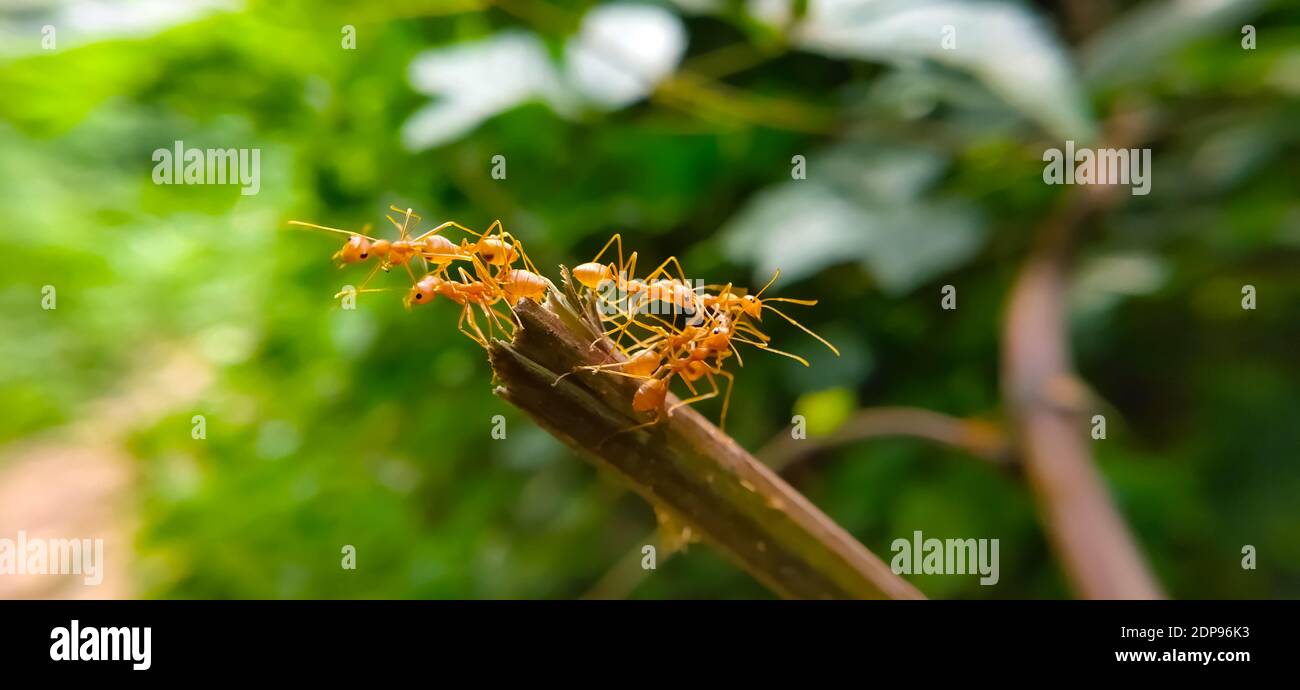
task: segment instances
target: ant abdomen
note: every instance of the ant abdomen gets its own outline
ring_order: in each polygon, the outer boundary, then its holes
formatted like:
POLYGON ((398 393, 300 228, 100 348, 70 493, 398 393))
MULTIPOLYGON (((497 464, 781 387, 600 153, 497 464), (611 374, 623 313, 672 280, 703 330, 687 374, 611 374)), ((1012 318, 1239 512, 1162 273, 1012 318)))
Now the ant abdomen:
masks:
POLYGON ((577 266, 572 269, 571 274, 579 283, 591 290, 597 290, 603 282, 611 278, 611 273, 608 266, 599 263, 589 262, 577 266))
POLYGON ((660 354, 654 350, 649 349, 638 352, 621 367, 627 373, 636 376, 650 376, 659 368, 662 358, 660 354))
POLYGON ((656 378, 652 378, 647 380, 639 386, 633 397, 632 407, 635 412, 646 412, 658 410, 663 407, 668 389, 666 381, 656 378))

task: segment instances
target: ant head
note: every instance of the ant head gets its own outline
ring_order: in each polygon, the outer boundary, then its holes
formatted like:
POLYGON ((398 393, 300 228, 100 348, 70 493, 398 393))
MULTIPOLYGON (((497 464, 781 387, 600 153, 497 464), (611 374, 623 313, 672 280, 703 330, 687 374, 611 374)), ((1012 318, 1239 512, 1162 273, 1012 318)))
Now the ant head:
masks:
POLYGON ((431 274, 426 276, 412 286, 404 302, 405 306, 409 308, 413 305, 417 305, 427 303, 431 301, 437 293, 437 277, 431 274))
POLYGON ((725 324, 719 324, 710 329, 703 341, 704 345, 709 348, 715 350, 724 350, 728 348, 730 340, 731 334, 730 328, 725 324))
POLYGON ((344 264, 349 264, 361 262, 365 260, 369 257, 371 250, 371 245, 370 241, 359 235, 353 235, 347 241, 341 249, 334 255, 334 259, 344 264))
POLYGON ((752 295, 745 295, 741 300, 740 306, 743 313, 757 320, 761 320, 761 312, 762 304, 761 300, 752 295))

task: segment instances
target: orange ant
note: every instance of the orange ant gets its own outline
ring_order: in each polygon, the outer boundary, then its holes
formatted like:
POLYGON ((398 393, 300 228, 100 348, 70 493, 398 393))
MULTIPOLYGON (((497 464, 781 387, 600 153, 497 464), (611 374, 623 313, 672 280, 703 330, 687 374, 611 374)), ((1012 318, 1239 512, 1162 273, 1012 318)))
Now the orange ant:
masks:
POLYGON ((494 305, 502 300, 507 294, 491 275, 478 257, 470 258, 480 279, 474 280, 462 268, 458 268, 459 282, 446 277, 446 268, 442 267, 425 275, 410 288, 404 302, 408 309, 415 305, 431 303, 436 296, 442 296, 461 306, 463 311, 457 325, 459 330, 484 348, 489 345, 494 324, 504 332, 510 333, 494 305), (488 334, 484 334, 473 314, 473 309, 476 305, 488 319, 488 334), (467 322, 473 333, 466 328, 467 322))
POLYGON ((780 276, 779 270, 758 292, 751 295, 733 289, 732 285, 691 287, 679 260, 671 256, 642 279, 634 278, 636 253, 625 264, 621 237, 614 234, 591 262, 577 266, 572 273, 578 283, 592 290, 603 307, 615 306, 613 313, 601 308, 601 320, 614 326, 601 337, 617 335, 613 343, 629 358, 625 361, 581 367, 574 370, 601 371, 644 380, 633 397, 632 406, 635 412, 662 410, 672 377, 680 377, 693 395, 656 417, 653 424, 678 407, 719 395, 719 387, 715 375, 729 378, 720 424, 724 424, 735 376, 723 370, 724 360, 734 354, 740 367, 744 364, 736 343, 747 344, 810 365, 805 358, 770 347, 770 338, 758 326, 765 310, 773 312, 818 340, 838 356, 839 352, 833 345, 773 305, 776 301, 815 306, 816 300, 762 297, 780 276), (653 313, 643 314, 643 305, 656 301, 668 303, 690 315, 685 325, 678 324, 675 314, 670 321, 653 313), (612 247, 617 247, 618 265, 600 263, 600 258, 612 247), (692 383, 707 376, 713 390, 700 395, 692 383), (612 299, 602 292, 611 284, 623 293, 612 299), (635 342, 631 353, 621 344, 625 335, 635 342))
POLYGON ((572 277, 586 287, 593 291, 598 291, 609 281, 614 281, 617 287, 625 290, 629 287, 626 278, 634 269, 636 261, 636 252, 630 256, 630 264, 625 264, 620 234, 614 234, 601 249, 592 261, 574 267, 571 272, 572 277), (617 268, 612 264, 601 264, 600 259, 612 244, 617 246, 618 261, 617 268))
MULTIPOLYGON (((612 321, 615 315, 623 315, 624 323, 602 334, 602 337, 612 337, 616 345, 622 350, 622 340, 631 325, 640 325, 636 320, 636 315, 645 311, 646 306, 655 302, 667 304, 674 317, 681 312, 696 320, 702 306, 696 291, 689 286, 679 261, 671 256, 642 280, 635 277, 637 253, 633 252, 625 262, 620 234, 615 234, 606 243, 591 262, 578 265, 570 272, 574 279, 594 293, 600 305, 603 320, 612 321), (611 246, 616 247, 618 263, 601 264, 600 259, 611 246), (667 266, 676 265, 680 278, 655 278, 661 275, 667 276, 667 266), (606 293, 611 286, 616 290, 613 298, 606 293)), ((655 319, 675 330, 675 325, 662 319, 655 319)))
POLYGON ((424 261, 454 255, 458 250, 447 238, 436 235, 446 226, 440 226, 413 238, 409 232, 411 222, 421 219, 409 208, 403 211, 394 206, 390 209, 404 215, 404 221, 399 223, 390 215, 385 217, 398 229, 399 237, 396 241, 372 237, 362 232, 355 232, 291 219, 288 224, 347 235, 348 239, 342 248, 331 257, 341 267, 349 264, 361 263, 375 256, 378 260, 376 266, 367 277, 358 291, 363 291, 379 270, 389 271, 393 265, 403 265, 414 283, 416 278, 409 265, 410 260, 418 256, 424 261))
POLYGON ((492 278, 510 305, 517 303, 521 298, 540 302, 552 284, 542 276, 525 251, 522 242, 509 233, 504 231, 500 220, 495 220, 484 233, 479 233, 454 221, 445 222, 430 232, 436 232, 446 227, 453 227, 480 238, 472 244, 464 239, 458 248, 448 242, 450 250, 433 255, 437 258, 468 260, 476 255, 488 266, 496 266, 498 270, 492 278), (521 260, 525 268, 513 268, 514 262, 521 260), (491 236, 495 228, 497 236, 491 236))
MULTIPOLYGON (((654 418, 645 423, 628 428, 618 433, 625 433, 657 424, 680 407, 716 397, 722 392, 715 377, 720 376, 728 379, 720 420, 720 427, 725 430, 726 416, 734 383, 734 374, 724 370, 720 363, 711 367, 705 359, 713 353, 708 348, 693 342, 681 350, 681 354, 668 348, 671 354, 665 359, 661 354, 652 350, 643 350, 626 363, 633 366, 609 373, 643 380, 634 393, 631 406, 634 412, 655 412, 654 418), (665 406, 671 381, 674 376, 679 377, 690 391, 691 397, 680 400, 671 406, 665 406), (704 393, 698 393, 694 383, 702 378, 706 378, 712 389, 704 393), (652 363, 657 365, 649 374, 643 373, 652 363), (645 352, 653 352, 653 355, 644 355, 645 352)), ((593 370, 605 365, 584 368, 593 370)))
POLYGON ((660 301, 668 303, 691 314, 699 307, 698 294, 690 287, 680 263, 676 256, 670 256, 643 279, 635 279, 636 251, 631 254, 626 264, 624 262, 621 235, 615 233, 592 261, 575 267, 571 273, 581 284, 597 293, 611 282, 623 294, 619 299, 627 302, 628 310, 639 309, 649 302, 660 301), (600 264, 600 258, 611 245, 616 245, 619 259, 617 268, 612 264, 600 264), (678 278, 668 278, 668 265, 676 265, 678 278), (636 306, 632 306, 631 299, 634 295, 638 299, 636 306), (656 280, 662 274, 664 278, 656 280))
MULTIPOLYGON (((652 421, 622 431, 631 431, 655 424, 680 407, 715 397, 721 392, 714 376, 722 376, 728 381, 719 424, 725 431, 725 423, 735 376, 722 368, 723 360, 734 352, 739 357, 730 343, 730 335, 717 327, 688 325, 678 331, 658 326, 647 326, 657 333, 644 341, 638 340, 639 349, 626 360, 612 363, 579 367, 573 371, 601 372, 644 380, 632 397, 633 412, 658 412, 652 421), (673 376, 679 377, 693 396, 682 400, 665 410, 664 405, 673 376), (711 391, 700 394, 693 383, 706 377, 712 387, 711 391), (711 357, 716 361, 711 367, 708 362, 711 357)), ((555 379, 553 386, 572 372, 568 372, 555 379)))
MULTIPOLYGON (((740 295, 735 293, 728 284, 718 295, 704 295, 702 301, 705 307, 715 307, 723 311, 761 321, 764 309, 775 313, 817 340, 831 350, 837 356, 841 355, 838 349, 828 341, 769 303, 780 302, 809 306, 817 305, 817 300, 809 300, 781 297, 762 298, 763 293, 774 284, 781 274, 778 268, 771 279, 755 295, 740 295)), ((758 347, 789 356, 795 356, 780 352, 766 346, 766 341, 770 339, 755 327, 741 319, 736 319, 736 326, 759 338, 764 344, 752 343, 758 347)), ((801 358, 794 357, 802 362, 807 366, 807 362, 801 358)))
POLYGON ((414 285, 419 283, 408 263, 418 256, 427 269, 430 263, 439 269, 446 269, 453 260, 469 261, 477 256, 489 265, 498 267, 497 283, 512 304, 524 298, 540 301, 550 283, 542 277, 524 251, 522 243, 503 230, 500 220, 493 222, 486 232, 479 233, 454 221, 447 221, 413 238, 409 232, 412 221, 418 222, 420 217, 409 208, 404 210, 391 206, 392 210, 405 216, 400 223, 389 214, 388 219, 398 230, 399 238, 392 241, 369 236, 364 232, 356 232, 294 220, 290 224, 348 235, 345 245, 331 257, 340 267, 378 257, 378 263, 357 291, 363 292, 378 270, 389 271, 393 265, 404 265, 414 285), (459 229, 477 238, 475 242, 462 241, 459 246, 438 233, 448 228, 459 229), (515 269, 512 264, 522 258, 525 269, 515 269))

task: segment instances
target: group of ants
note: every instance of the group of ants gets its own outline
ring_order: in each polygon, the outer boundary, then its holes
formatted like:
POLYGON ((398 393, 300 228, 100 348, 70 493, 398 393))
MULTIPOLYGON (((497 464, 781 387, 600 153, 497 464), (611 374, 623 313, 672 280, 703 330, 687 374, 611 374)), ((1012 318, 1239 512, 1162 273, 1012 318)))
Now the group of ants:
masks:
MULTIPOLYGON (((780 275, 779 269, 764 287, 754 294, 732 285, 690 285, 678 260, 671 256, 643 278, 635 278, 637 253, 624 257, 621 236, 615 233, 592 261, 573 267, 571 277, 591 294, 606 331, 600 337, 609 339, 625 358, 621 361, 579 367, 560 376, 555 383, 580 369, 641 380, 630 404, 636 413, 654 413, 652 420, 626 431, 656 424, 679 407, 724 395, 720 423, 724 427, 735 375, 723 367, 731 357, 744 366, 737 344, 745 344, 808 364, 803 357, 769 347, 770 338, 760 328, 764 311, 773 312, 818 340, 838 356, 836 347, 771 304, 777 302, 811 306, 817 301, 763 296, 780 275), (679 378, 691 395, 665 406, 672 379, 679 378), (600 263, 609 248, 616 247, 617 262, 600 263), (726 380, 725 394, 718 384, 719 377, 726 380), (711 389, 702 392, 702 378, 711 389)), ((409 209, 390 208, 402 219, 386 216, 398 231, 398 240, 389 240, 368 236, 369 226, 359 232, 292 220, 289 224, 345 235, 348 239, 332 258, 339 267, 369 262, 375 266, 355 293, 385 291, 367 288, 377 273, 401 266, 413 282, 403 302, 407 308, 429 303, 440 296, 462 307, 457 329, 486 349, 495 330, 511 335, 520 323, 513 309, 522 299, 541 303, 555 286, 537 270, 520 241, 495 221, 482 233, 450 220, 415 235, 421 217, 409 209), (466 234, 458 245, 442 233, 452 229, 466 234), (486 318, 486 332, 479 324, 475 310, 486 318), (504 302, 507 315, 497 309, 504 302)))

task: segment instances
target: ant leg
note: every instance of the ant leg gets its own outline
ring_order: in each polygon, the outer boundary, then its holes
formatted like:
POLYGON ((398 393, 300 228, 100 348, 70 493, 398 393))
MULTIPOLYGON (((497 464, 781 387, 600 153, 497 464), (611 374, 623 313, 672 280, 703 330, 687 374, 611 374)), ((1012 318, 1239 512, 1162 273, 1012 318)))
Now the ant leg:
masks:
MULTIPOLYGON (((626 372, 610 369, 602 371, 607 374, 614 375, 640 380, 646 380, 654 377, 641 374, 631 374, 626 372)), ((579 367, 568 373, 575 373, 576 370, 588 369, 596 365, 590 365, 588 366, 579 367)), ((624 365, 625 363, 620 362, 619 365, 624 365)))
POLYGON ((419 235, 412 239, 413 242, 418 242, 428 238, 428 237, 436 234, 449 227, 458 229, 470 234, 481 237, 480 234, 454 221, 447 221, 419 235))
POLYGON ((460 318, 458 320, 457 327, 459 331, 477 342, 475 335, 468 331, 465 326, 466 316, 466 310, 462 309, 460 318))
POLYGON ((840 352, 830 343, 826 340, 781 311, 765 304, 762 308, 768 309, 776 313, 789 322, 813 337, 826 346, 839 357, 840 352))
POLYGON ((493 320, 487 316, 487 309, 485 305, 479 304, 480 311, 483 311, 487 322, 485 342, 491 342, 493 334, 493 320))
POLYGON ((613 243, 617 245, 617 251, 619 259, 619 265, 620 271, 623 267, 623 252, 621 239, 621 235, 617 233, 611 237, 592 260, 592 263, 599 263, 600 259, 613 243))
POLYGON ((720 365, 714 373, 723 376, 727 379, 727 386, 722 405, 722 409, 720 417, 720 429, 725 432, 725 426, 729 403, 735 381, 735 376, 730 372, 723 370, 720 365))
POLYGON ((810 366, 809 362, 805 359, 799 356, 773 348, 764 343, 752 341, 733 336, 734 339, 744 343, 752 345, 762 350, 790 358, 795 360, 806 366, 810 366))
POLYGON ((563 378, 581 371, 586 371, 593 374, 603 370, 606 373, 625 376, 625 377, 645 380, 652 377, 650 376, 630 374, 626 372, 612 370, 628 365, 628 361, 621 361, 597 365, 588 365, 576 367, 572 370, 561 375, 553 381, 552 386, 556 386, 563 378))
POLYGON ((657 411, 655 417, 649 421, 626 428, 615 432, 606 437, 595 446, 598 449, 613 438, 620 435, 634 432, 645 428, 654 426, 667 419, 662 410, 657 411))
MULTIPOLYGON (((732 353, 736 356, 738 367, 744 367, 743 358, 738 348, 728 340, 728 347, 732 353)), ((718 361, 719 369, 721 366, 721 357, 718 361)))
POLYGON ((462 310, 461 320, 458 323, 458 329, 482 347, 486 349, 488 345, 486 340, 477 324, 476 320, 474 319, 472 310, 469 304, 466 304, 462 310), (464 325, 467 321, 472 325, 474 332, 467 330, 464 325))
POLYGON ((629 280, 635 276, 636 265, 638 257, 638 253, 634 251, 629 256, 625 270, 629 280))
POLYGON ((294 220, 290 220, 287 224, 303 227, 327 231, 350 236, 359 236, 372 242, 377 239, 363 233, 370 228, 367 226, 360 232, 351 231, 294 220))
POLYGON ((754 295, 755 299, 760 298, 763 293, 779 278, 780 274, 780 269, 776 269, 772 278, 754 295))
POLYGON ((473 313, 472 306, 467 303, 465 310, 468 315, 468 321, 478 335, 480 344, 485 348, 487 347, 490 341, 484 334, 477 322, 477 320, 473 313))
POLYGON ((734 326, 736 332, 745 334, 756 338, 765 343, 770 341, 771 337, 767 335, 751 324, 745 321, 735 321, 734 326))
POLYGON ((411 279, 413 285, 418 285, 419 282, 411 268, 408 261, 403 263, 404 267, 411 279))
POLYGON ((399 235, 399 239, 406 239, 406 234, 405 225, 397 221, 390 215, 386 214, 386 217, 390 222, 398 231, 399 235))
POLYGON ((491 326, 494 324, 502 333, 507 334, 513 337, 513 329, 507 328, 504 322, 502 322, 500 314, 493 308, 489 305, 484 304, 480 306, 489 322, 489 334, 491 331, 491 326))
POLYGON ((523 243, 516 238, 512 237, 512 241, 517 248, 525 269, 534 274, 541 275, 540 271, 538 269, 526 252, 523 243))
POLYGON ((417 221, 421 219, 420 215, 414 213, 413 209, 410 208, 404 209, 399 208, 392 204, 390 204, 390 210, 400 213, 413 218, 417 221))
POLYGON ((404 215, 404 221, 400 224, 390 216, 385 215, 390 221, 399 231, 399 239, 406 240, 410 240, 409 231, 409 227, 413 218, 418 223, 421 217, 413 212, 413 209, 409 208, 403 210, 398 208, 394 205, 390 205, 390 210, 400 213, 404 215))
MULTIPOLYGON (((622 340, 623 335, 628 335, 639 345, 644 344, 635 335, 631 334, 629 330, 630 326, 636 323, 635 315, 619 313, 626 318, 622 324, 602 333, 600 338, 592 343, 592 347, 602 339, 609 338, 615 333, 619 334, 618 338, 614 339, 615 345, 623 351, 622 340)), ((613 321, 612 316, 608 321, 613 321)))
MULTIPOLYGON (((698 392, 695 387, 693 382, 683 376, 681 379, 686 386, 689 392, 692 396, 696 396, 698 392)), ((673 407, 678 407, 682 404, 680 402, 673 407)), ((668 411, 671 412, 671 409, 668 411)))
MULTIPOLYGON (((653 332, 649 337, 642 339, 628 331, 627 334, 633 341, 636 348, 643 350, 650 349, 658 342, 662 341, 664 337, 662 334, 653 332)), ((599 342, 610 334, 619 329, 612 329, 612 330, 600 336, 589 345, 589 349, 594 349, 599 342)), ((612 342, 623 354, 631 357, 631 353, 621 344, 621 337, 617 340, 612 342)), ((641 327, 649 330, 650 327, 642 326, 641 327)))
MULTIPOLYGON (((367 277, 360 286, 356 288, 356 293, 359 294, 366 291, 365 289, 377 273, 380 267, 377 262, 376 265, 370 272, 367 277)), ((334 295, 335 300, 346 294, 346 291, 340 291, 334 295)))
MULTIPOLYGON (((500 284, 491 274, 489 270, 476 255, 471 254, 470 259, 481 282, 486 286, 496 295, 504 298, 504 292, 500 284)), ((507 301, 507 308, 517 327, 523 328, 522 322, 514 310, 514 306, 507 301)), ((467 284, 473 282, 463 268, 457 268, 462 281, 467 284)))
MULTIPOLYGON (((492 318, 494 319, 501 330, 513 336, 518 321, 517 316, 514 322, 511 322, 508 317, 502 315, 493 307, 489 306, 488 308, 492 318), (508 322, 509 328, 506 327, 508 322)), ((508 309, 511 316, 514 316, 514 312, 508 309)))
POLYGON ((670 264, 676 267, 679 278, 684 285, 687 281, 684 270, 678 259, 674 256, 668 256, 656 269, 646 276, 645 281, 648 282, 661 273, 671 279, 671 276, 667 269, 670 264))
POLYGON ((701 395, 695 395, 684 400, 680 400, 675 404, 667 409, 667 415, 671 416, 673 411, 681 407, 705 400, 710 399, 719 395, 720 391, 716 381, 711 372, 706 372, 707 377, 712 386, 712 391, 701 395))

